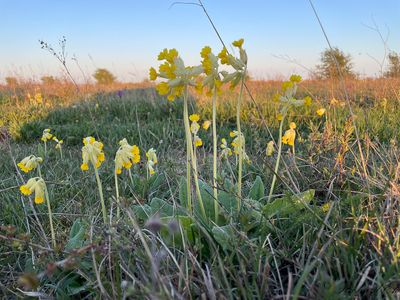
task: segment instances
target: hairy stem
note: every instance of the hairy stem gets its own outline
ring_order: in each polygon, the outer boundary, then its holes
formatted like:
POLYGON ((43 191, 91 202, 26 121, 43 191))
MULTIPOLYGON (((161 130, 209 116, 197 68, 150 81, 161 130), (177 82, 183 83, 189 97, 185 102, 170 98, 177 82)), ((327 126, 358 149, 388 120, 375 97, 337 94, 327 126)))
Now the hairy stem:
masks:
POLYGON ((275 182, 276 184, 277 175, 276 175, 279 169, 279 164, 281 156, 282 148, 282 136, 283 126, 285 115, 284 115, 281 120, 279 129, 278 148, 278 153, 276 162, 274 170, 274 174, 273 177, 269 194, 268 198, 268 202, 270 202, 274 190, 275 182))
POLYGON ((49 220, 51 233, 51 237, 53 248, 54 249, 56 249, 57 244, 56 243, 55 233, 53 224, 52 213, 49 196, 47 188, 47 185, 45 188, 45 196, 48 209, 49 220))
POLYGON ((219 212, 218 201, 217 178, 217 141, 216 120, 216 106, 217 90, 218 89, 214 88, 214 93, 212 101, 212 123, 213 145, 213 188, 214 206, 215 222, 218 223, 218 216, 219 212))
POLYGON ((98 170, 94 165, 95 174, 98 187, 101 204, 103 217, 104 224, 107 224, 107 216, 105 204, 103 195, 102 184, 99 175, 98 170))

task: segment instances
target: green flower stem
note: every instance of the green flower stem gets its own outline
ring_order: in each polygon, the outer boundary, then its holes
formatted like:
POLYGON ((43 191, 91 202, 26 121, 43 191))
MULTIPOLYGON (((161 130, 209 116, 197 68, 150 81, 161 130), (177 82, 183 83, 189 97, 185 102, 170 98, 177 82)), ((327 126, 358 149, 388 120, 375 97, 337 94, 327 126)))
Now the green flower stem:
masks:
POLYGON ((278 146, 278 153, 276 162, 274 170, 273 180, 272 181, 270 190, 268 198, 268 203, 269 201, 270 203, 277 177, 276 175, 279 169, 279 164, 281 156, 282 148, 282 137, 283 125, 285 116, 284 114, 280 123, 279 131, 278 146))
POLYGON ((117 219, 119 219, 120 215, 120 207, 119 194, 118 177, 117 173, 114 171, 115 186, 116 192, 117 211, 117 219))
POLYGON ((218 201, 217 178, 217 141, 216 120, 216 106, 217 90, 218 89, 214 88, 214 93, 212 101, 212 123, 213 145, 213 190, 214 204, 215 222, 218 223, 218 216, 219 212, 218 201))
POLYGON ((134 183, 132 175, 131 169, 128 169, 128 172, 132 186, 132 190, 134 186, 134 183))
MULTIPOLYGON (((200 206, 200 208, 205 219, 206 219, 206 215, 204 206, 201 195, 199 184, 197 166, 197 161, 194 153, 192 136, 190 130, 189 120, 188 107, 188 92, 187 87, 185 87, 184 102, 184 118, 186 137, 188 153, 189 153, 193 171, 194 178, 196 190, 200 206)), ((188 182, 190 182, 190 174, 189 172, 187 176, 188 182)), ((190 202, 190 209, 192 208, 192 204, 190 202)), ((189 189, 188 189, 188 196, 190 192, 190 190, 189 189)), ((188 203, 188 208, 189 206, 189 201, 188 203)), ((188 187, 189 188, 189 186, 190 187, 188 183, 188 187)), ((188 170, 190 171, 189 167, 188 170)))
POLYGON ((187 207, 190 214, 192 214, 193 210, 192 211, 191 192, 191 175, 190 177, 191 171, 190 163, 191 147, 191 138, 189 124, 188 115, 188 111, 187 88, 186 88, 184 96, 184 106, 183 115, 185 130, 186 141, 187 163, 186 181, 187 185, 187 207))
POLYGON ((192 163, 194 178, 196 190, 197 195, 199 200, 200 208, 205 219, 206 220, 207 220, 207 216, 205 211, 204 204, 202 200, 201 192, 200 190, 198 176, 197 162, 196 149, 194 145, 191 147, 192 153, 192 163), (193 147, 195 148, 193 151, 193 147))
POLYGON ((241 206, 241 200, 242 178, 243 159, 244 143, 244 136, 242 136, 240 119, 241 117, 241 102, 242 98, 243 90, 246 74, 247 67, 246 67, 242 76, 240 91, 237 103, 237 111, 236 115, 237 123, 237 128, 239 140, 240 141, 239 146, 239 156, 238 177, 238 184, 237 199, 237 203, 238 213, 240 212, 241 206))
POLYGON ((106 210, 103 193, 102 186, 102 184, 99 175, 98 170, 93 164, 95 172, 96 179, 98 187, 101 204, 103 217, 104 224, 107 224, 107 215, 106 210))
POLYGON ((44 154, 45 158, 47 155, 47 144, 45 140, 44 142, 44 152, 45 156, 44 154))
POLYGON ((47 188, 47 186, 45 186, 45 196, 48 209, 49 220, 51 233, 51 237, 53 248, 54 249, 56 249, 57 246, 56 241, 54 228, 53 224, 52 213, 49 196, 47 188))
POLYGON ((63 154, 61 146, 59 150, 60 150, 60 157, 62 161, 63 159, 63 154))

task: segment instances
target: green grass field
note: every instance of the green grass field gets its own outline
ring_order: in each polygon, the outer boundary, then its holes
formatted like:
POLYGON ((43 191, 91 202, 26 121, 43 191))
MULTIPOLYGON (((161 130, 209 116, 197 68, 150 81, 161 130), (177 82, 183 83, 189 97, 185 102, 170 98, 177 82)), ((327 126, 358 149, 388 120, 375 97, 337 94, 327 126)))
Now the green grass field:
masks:
MULTIPOLYGON (((237 159, 234 155, 225 160, 218 156, 218 184, 220 215, 217 224, 213 205, 212 176, 212 129, 198 131, 204 146, 197 148, 198 173, 207 219, 200 212, 193 184, 194 214, 188 212, 186 204, 186 152, 182 100, 168 102, 152 88, 126 90, 121 97, 114 92, 94 94, 84 100, 44 109, 39 118, 31 118, 33 113, 27 105, 21 112, 21 118, 9 116, 20 112, 11 109, 10 102, 4 101, 2 123, 13 136, 9 137, 4 133, 0 141, 0 293, 4 298, 53 297, 60 299, 124 298, 139 299, 265 299, 273 298, 318 299, 396 299, 399 295, 400 225, 398 211, 400 192, 400 164, 398 143, 400 139, 400 100, 394 96, 385 100, 375 97, 372 90, 360 90, 352 95, 351 103, 355 117, 356 132, 347 106, 336 105, 320 83, 305 83, 299 87, 299 94, 313 96, 314 104, 289 112, 283 128, 288 128, 290 122, 297 123, 295 151, 284 144, 277 183, 272 200, 268 198, 276 157, 266 155, 267 142, 278 137, 277 105, 272 101, 272 95, 279 90, 280 83, 269 85, 248 83, 257 104, 246 95, 241 114, 242 128, 246 141, 246 150, 251 162, 244 164, 240 213, 236 211, 237 159), (17 167, 17 163, 30 154, 44 157, 41 169, 49 193, 57 242, 57 248, 52 248, 47 206, 34 204, 32 199, 21 194, 19 187, 31 177, 17 167), (80 170, 82 139, 91 135, 104 144, 105 161, 99 169, 107 211, 109 224, 103 224, 98 190, 94 173, 80 170), (125 170, 118 176, 119 205, 116 200, 114 158, 119 142, 123 137, 140 148, 142 162, 132 167, 131 176, 125 170), (62 160, 52 141, 48 142, 46 154, 40 138, 45 127, 64 141, 62 160), (158 158, 155 175, 148 176, 145 152, 151 148, 156 149, 158 158), (314 111, 322 106, 327 112, 320 118, 314 111), (121 208, 121 217, 116 217, 117 207, 121 208)), ((218 100, 217 113, 218 146, 224 137, 230 142, 229 132, 236 129, 236 90, 227 92, 218 100)), ((199 113, 202 121, 211 119, 211 101, 194 95, 189 104, 189 113, 199 113)))

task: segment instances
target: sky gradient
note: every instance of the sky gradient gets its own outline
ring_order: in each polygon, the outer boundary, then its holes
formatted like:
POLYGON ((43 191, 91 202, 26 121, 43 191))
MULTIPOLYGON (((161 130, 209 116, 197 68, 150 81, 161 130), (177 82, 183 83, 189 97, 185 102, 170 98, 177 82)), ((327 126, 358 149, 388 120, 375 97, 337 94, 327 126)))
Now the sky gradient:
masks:
MULTIPOLYGON (((112 0, 0 0, 1 23, 0 28, 0 82, 7 76, 15 76, 37 79, 44 75, 60 75, 60 66, 54 57, 40 48, 38 40, 42 39, 58 49, 58 40, 65 35, 67 39, 68 64, 77 80, 82 81, 82 76, 71 57, 75 56, 84 72, 89 76, 98 67, 108 68, 120 81, 139 81, 146 77, 149 67, 158 65, 156 58, 159 51, 165 48, 176 48, 187 64, 198 64, 200 60, 199 52, 204 45, 210 45, 216 53, 222 46, 199 6, 178 4, 171 7, 172 0, 112 0)), ((225 42, 228 43, 243 36, 249 59, 249 72, 254 78, 267 79, 286 76, 294 72, 304 75, 318 63, 320 53, 327 45, 308 0, 202 0, 225 42)), ((400 53, 400 0, 314 0, 314 4, 332 44, 352 55, 356 71, 365 76, 373 76, 379 74, 380 66, 374 59, 381 60, 384 55, 384 46, 377 32, 367 27, 376 24, 385 38, 388 34, 387 47, 400 53)))

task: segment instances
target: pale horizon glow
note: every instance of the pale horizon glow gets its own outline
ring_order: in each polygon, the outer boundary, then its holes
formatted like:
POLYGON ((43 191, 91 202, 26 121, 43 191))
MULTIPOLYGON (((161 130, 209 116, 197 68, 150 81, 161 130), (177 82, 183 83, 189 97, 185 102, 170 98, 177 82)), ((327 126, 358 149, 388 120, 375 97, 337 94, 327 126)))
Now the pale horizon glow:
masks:
MULTIPOLYGON (((2 11, 2 25, 0 29, 0 83, 8 76, 37 80, 46 75, 59 76, 63 73, 60 63, 50 54, 40 48, 39 39, 46 41, 58 51, 58 40, 65 35, 67 39, 67 63, 76 81, 83 82, 84 78, 73 57, 77 60, 86 77, 91 77, 96 68, 107 68, 122 82, 133 82, 145 79, 151 66, 158 66, 157 55, 163 48, 176 48, 188 65, 200 63, 199 52, 204 45, 212 46, 214 52, 218 52, 222 46, 202 10, 199 6, 178 4, 171 6, 174 1, 165 0, 135 1, 75 0, 65 1, 46 0, 36 1, 25 0, 13 1, 0 0, 2 11)), ((298 73, 306 77, 319 61, 320 53, 328 47, 308 1, 255 1, 203 0, 204 4, 226 44, 243 36, 249 59, 249 74, 256 79, 271 79, 288 77, 290 73, 298 73)), ((355 0, 313 1, 332 45, 336 46, 353 57, 354 69, 363 77, 379 75, 381 67, 377 61, 382 61, 386 49, 378 33, 370 28, 376 25, 387 42, 387 50, 400 51, 400 0, 355 0)))

